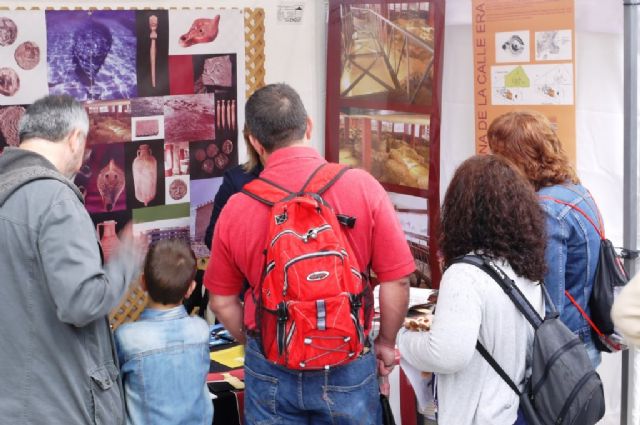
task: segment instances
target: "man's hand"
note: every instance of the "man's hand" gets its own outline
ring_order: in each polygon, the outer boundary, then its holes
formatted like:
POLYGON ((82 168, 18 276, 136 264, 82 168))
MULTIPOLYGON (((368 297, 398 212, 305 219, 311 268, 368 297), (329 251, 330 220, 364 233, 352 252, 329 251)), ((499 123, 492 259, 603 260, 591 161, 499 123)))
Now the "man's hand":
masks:
POLYGON ((379 378, 380 390, 381 394, 389 396, 390 388, 388 381, 388 376, 394 368, 396 360, 396 351, 394 346, 382 341, 378 338, 374 342, 374 349, 377 361, 377 370, 379 378))

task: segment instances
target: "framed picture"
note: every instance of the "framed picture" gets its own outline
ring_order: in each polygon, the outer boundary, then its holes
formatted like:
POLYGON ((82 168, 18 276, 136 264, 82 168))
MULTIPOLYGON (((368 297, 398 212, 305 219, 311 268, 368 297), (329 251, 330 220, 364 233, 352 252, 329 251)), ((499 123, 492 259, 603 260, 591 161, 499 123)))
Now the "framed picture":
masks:
POLYGON ((327 160, 343 163, 369 171, 393 197, 397 195, 411 197, 411 208, 396 206, 396 210, 413 210, 421 213, 412 218, 413 230, 406 230, 408 240, 414 242, 416 261, 431 286, 438 286, 441 272, 437 255, 437 224, 439 217, 439 145, 441 106, 441 81, 444 23, 444 0, 415 1, 357 0, 331 0, 329 14, 327 80, 326 153, 327 160), (425 220, 424 226, 415 226, 416 220, 425 220), (429 270, 425 273, 425 261, 429 270))

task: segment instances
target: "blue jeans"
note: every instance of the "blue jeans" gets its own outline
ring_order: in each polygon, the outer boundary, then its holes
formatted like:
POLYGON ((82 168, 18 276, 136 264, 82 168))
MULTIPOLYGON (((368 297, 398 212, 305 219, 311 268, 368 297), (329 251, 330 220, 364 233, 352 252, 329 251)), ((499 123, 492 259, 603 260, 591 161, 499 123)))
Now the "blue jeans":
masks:
POLYGON ((321 371, 301 371, 288 369, 271 363, 264 358, 256 339, 248 338, 245 353, 245 425, 267 425, 274 424, 285 425, 320 424, 343 425, 381 425, 381 409, 376 369, 376 361, 372 351, 346 365, 321 371))

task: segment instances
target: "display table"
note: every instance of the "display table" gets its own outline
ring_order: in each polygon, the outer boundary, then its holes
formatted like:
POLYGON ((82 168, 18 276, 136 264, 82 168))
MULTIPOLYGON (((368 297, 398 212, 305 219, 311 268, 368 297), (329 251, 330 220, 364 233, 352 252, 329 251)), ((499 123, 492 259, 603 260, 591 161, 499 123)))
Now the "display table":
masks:
POLYGON ((214 416, 213 425, 241 425, 243 421, 244 399, 244 370, 240 361, 239 356, 244 355, 243 347, 237 343, 231 343, 211 348, 211 355, 210 372, 207 377, 207 384, 211 393, 217 397, 213 400, 214 408, 214 416))

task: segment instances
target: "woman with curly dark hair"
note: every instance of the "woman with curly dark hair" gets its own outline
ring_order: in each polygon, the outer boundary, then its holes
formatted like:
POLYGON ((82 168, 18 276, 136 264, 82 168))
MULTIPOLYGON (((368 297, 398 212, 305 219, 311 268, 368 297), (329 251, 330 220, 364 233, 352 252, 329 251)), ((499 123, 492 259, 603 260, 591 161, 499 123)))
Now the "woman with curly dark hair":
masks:
POLYGON ((455 258, 472 253, 482 254, 492 258, 516 284, 532 305, 542 314, 544 305, 541 288, 537 283, 545 273, 544 248, 544 218, 533 189, 512 164, 497 156, 475 156, 465 161, 457 170, 447 190, 442 211, 441 246, 447 268, 442 278, 437 306, 430 332, 401 331, 399 342, 402 358, 419 370, 436 372, 438 376, 438 423, 462 425, 510 425, 517 422, 519 401, 516 395, 475 349, 478 339, 516 384, 524 382, 533 341, 533 329, 496 282, 478 267, 464 263, 451 263, 455 258))
POLYGON ((538 193, 540 202, 546 217, 547 244, 546 251, 547 272, 544 281, 563 322, 583 341, 593 365, 597 367, 600 362, 600 354, 595 344, 590 326, 573 302, 577 303, 586 313, 590 313, 588 302, 591 295, 600 247, 600 236, 594 225, 603 228, 597 205, 588 190, 581 184, 574 169, 565 153, 550 121, 541 113, 530 111, 519 111, 501 115, 491 123, 487 135, 490 148, 494 154, 507 158, 518 167, 538 193))

